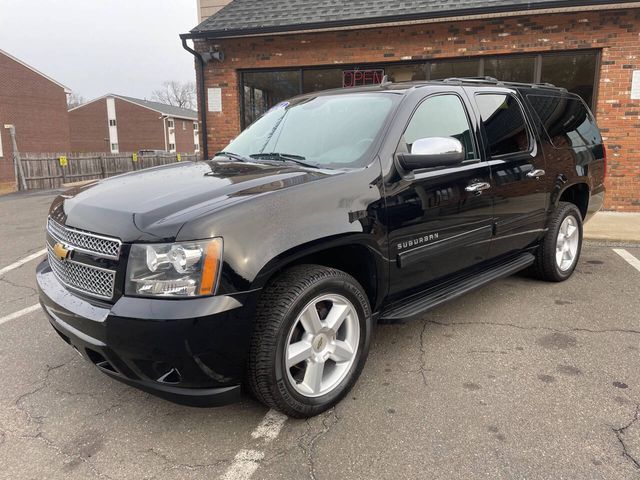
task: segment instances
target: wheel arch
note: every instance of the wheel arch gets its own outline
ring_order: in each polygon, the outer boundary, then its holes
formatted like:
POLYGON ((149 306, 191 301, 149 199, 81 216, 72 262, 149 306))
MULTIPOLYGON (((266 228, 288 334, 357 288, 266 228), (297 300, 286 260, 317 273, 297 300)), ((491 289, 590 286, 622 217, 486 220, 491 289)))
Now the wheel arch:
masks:
POLYGON ((582 216, 583 221, 587 216, 590 198, 590 188, 587 182, 578 182, 570 185, 566 186, 558 193, 554 202, 556 209, 560 202, 564 202, 573 203, 579 210, 582 216))
POLYGON ((379 247, 369 235, 361 235, 355 234, 321 239, 298 246, 282 253, 268 262, 260 271, 253 282, 252 289, 259 289, 265 287, 271 279, 286 269, 301 264, 315 264, 338 269, 347 273, 354 277, 363 287, 371 305, 372 311, 376 310, 385 294, 385 287, 388 276, 385 272, 385 256, 380 252, 379 247))

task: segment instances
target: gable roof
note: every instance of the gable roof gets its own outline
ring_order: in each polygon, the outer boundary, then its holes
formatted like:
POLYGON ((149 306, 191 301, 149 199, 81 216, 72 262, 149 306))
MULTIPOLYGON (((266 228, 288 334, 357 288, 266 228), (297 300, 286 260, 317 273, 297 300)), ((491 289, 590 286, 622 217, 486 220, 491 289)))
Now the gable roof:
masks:
POLYGON ((107 94, 70 109, 69 112, 82 108, 94 102, 108 98, 117 98, 154 111, 166 116, 197 121, 198 119, 198 115, 197 111, 192 110, 169 105, 158 102, 151 101, 125 96, 114 94, 107 94))
POLYGON ((182 118, 186 118, 196 120, 198 119, 197 111, 174 106, 152 101, 144 100, 131 97, 116 95, 111 95, 111 96, 122 99, 149 109, 154 110, 168 116, 182 118))
POLYGON ((71 89, 60 83, 36 69, 30 65, 24 62, 5 51, 0 48, 0 54, 5 56, 17 63, 23 66, 40 76, 62 88, 66 94, 72 93, 71 89))
POLYGON ((417 21, 442 18, 505 13, 520 13, 525 14, 536 10, 583 7, 580 9, 605 5, 630 3, 606 0, 409 0, 398 2, 384 0, 234 0, 182 37, 191 38, 201 37, 214 38, 256 35, 354 26, 417 21))

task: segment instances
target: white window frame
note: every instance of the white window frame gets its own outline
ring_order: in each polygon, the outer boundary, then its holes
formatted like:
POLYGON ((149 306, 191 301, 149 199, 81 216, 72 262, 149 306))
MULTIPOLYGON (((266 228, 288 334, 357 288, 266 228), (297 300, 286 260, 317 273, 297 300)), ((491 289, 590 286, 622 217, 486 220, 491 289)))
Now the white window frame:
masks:
POLYGON ((195 131, 199 131, 199 123, 197 122, 193 122, 194 130, 195 131))
POLYGON ((168 128, 175 128, 175 124, 173 119, 168 119, 167 124, 168 128))
POLYGON ((3 147, 2 138, 2 134, 0 131, 0 157, 1 159, 4 155, 3 154, 3 147))
POLYGON ((119 145, 116 109, 115 98, 111 97, 106 98, 108 125, 110 153, 119 153, 119 145), (112 119, 117 125, 111 125, 112 119))
POLYGON ((176 151, 176 145, 173 143, 169 143, 169 150, 172 154, 173 153, 176 151))

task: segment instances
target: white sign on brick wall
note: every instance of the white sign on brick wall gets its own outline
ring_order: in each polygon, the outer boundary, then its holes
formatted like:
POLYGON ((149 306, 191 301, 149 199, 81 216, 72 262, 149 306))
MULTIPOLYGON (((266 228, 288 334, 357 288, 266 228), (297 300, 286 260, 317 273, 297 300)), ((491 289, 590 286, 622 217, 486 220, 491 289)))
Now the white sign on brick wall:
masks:
POLYGON ((208 111, 217 113, 222 112, 222 92, 221 88, 208 88, 208 111))
POLYGON ((634 71, 633 71, 631 91, 631 99, 634 100, 640 100, 640 70, 636 70, 634 71))

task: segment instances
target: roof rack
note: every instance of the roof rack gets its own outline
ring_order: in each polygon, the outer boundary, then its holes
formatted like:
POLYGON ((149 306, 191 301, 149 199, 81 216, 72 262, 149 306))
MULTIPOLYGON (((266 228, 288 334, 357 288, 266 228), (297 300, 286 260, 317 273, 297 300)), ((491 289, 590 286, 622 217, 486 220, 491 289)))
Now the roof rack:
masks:
POLYGON ((441 80, 435 80, 445 83, 456 83, 461 84, 465 82, 498 85, 521 87, 552 89, 567 92, 566 88, 556 86, 550 83, 526 83, 520 82, 502 81, 490 76, 485 76, 483 77, 452 77, 441 80))
POLYGON ((454 82, 467 82, 482 83, 497 84, 502 83, 498 79, 488 76, 480 76, 476 77, 452 77, 441 80, 443 82, 451 83, 454 82))

